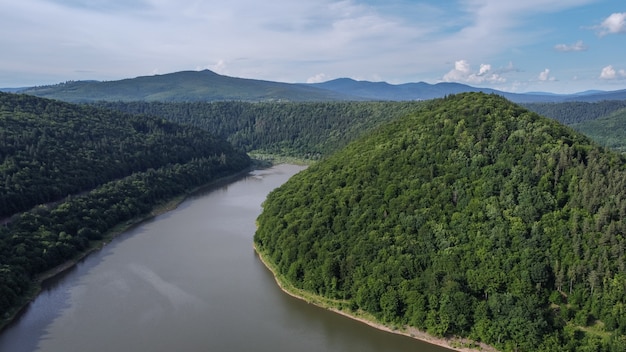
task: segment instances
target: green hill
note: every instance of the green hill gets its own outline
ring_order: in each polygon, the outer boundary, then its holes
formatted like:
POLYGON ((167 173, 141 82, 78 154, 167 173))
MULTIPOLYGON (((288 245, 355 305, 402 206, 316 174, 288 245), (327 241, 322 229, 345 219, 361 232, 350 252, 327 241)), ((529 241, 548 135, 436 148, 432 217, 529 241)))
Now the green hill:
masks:
MULTIPOLYGON (((226 139, 235 146, 248 152, 258 152, 313 159, 328 155, 342 147, 363 133, 381 124, 405 115, 412 110, 418 109, 424 102, 287 102, 283 103, 215 102, 175 103, 171 102, 98 102, 93 105, 129 113, 156 116, 178 123, 196 126, 226 139)), ((626 101, 604 101, 596 103, 560 103, 526 104, 524 106, 540 115, 552 118, 564 124, 569 125, 591 137, 594 141, 617 150, 625 150, 626 132, 622 125, 618 111, 626 106, 626 101), (615 117, 608 118, 613 113, 615 117)))
POLYGON ((626 153, 626 108, 623 108, 612 113, 607 116, 593 120, 583 122, 571 125, 573 128, 590 137, 602 145, 606 146, 621 152, 626 153))
POLYGON ((283 103, 217 102, 175 103, 153 102, 98 102, 96 106, 129 113, 154 116, 178 123, 195 126, 204 129, 225 139, 237 147, 248 152, 258 152, 310 159, 317 159, 339 149, 366 131, 390 120, 406 114, 420 106, 422 102, 287 102, 283 103))
POLYGON ((101 101, 152 101, 185 102, 234 100, 235 101, 315 101, 363 100, 359 98, 304 85, 283 83, 231 77, 220 75, 208 70, 202 71, 186 71, 160 75, 146 76, 115 81, 73 81, 56 85, 31 88, 21 91, 21 93, 65 101, 79 103, 101 101))
POLYGON ((250 158, 244 153, 236 150, 227 142, 199 129, 175 124, 164 120, 130 115, 24 95, 0 93, 0 220, 0 319, 10 318, 15 311, 32 293, 33 280, 46 271, 86 253, 116 226, 146 215, 156 207, 195 188, 220 178, 242 171, 250 165, 250 158))
POLYGON ((204 131, 145 116, 136 116, 85 106, 81 106, 24 95, 0 93, 0 162, 0 219, 29 209, 36 205, 62 199, 67 196, 92 189, 107 182, 171 163, 187 163, 193 159, 221 153, 234 154, 230 145, 204 131))
POLYGON ((626 100, 605 100, 597 102, 572 102, 550 103, 537 103, 521 104, 526 108, 539 114, 540 115, 552 118, 564 124, 569 125, 578 124, 608 116, 618 111, 626 108, 626 100))
POLYGON ((325 298, 340 309, 366 313, 391 326, 413 326, 438 336, 464 336, 510 351, 623 351, 626 341, 626 158, 600 147, 581 134, 493 95, 467 93, 433 101, 413 114, 383 126, 299 174, 270 194, 258 219, 259 226, 254 241, 261 256, 275 268, 278 278, 297 288, 325 298))

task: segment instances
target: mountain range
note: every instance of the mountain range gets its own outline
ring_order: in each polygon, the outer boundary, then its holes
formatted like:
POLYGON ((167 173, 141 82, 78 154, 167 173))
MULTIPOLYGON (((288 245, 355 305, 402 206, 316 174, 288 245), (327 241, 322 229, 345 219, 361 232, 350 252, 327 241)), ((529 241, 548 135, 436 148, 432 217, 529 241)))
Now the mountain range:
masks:
POLYGON ((606 100, 621 100, 626 99, 626 90, 610 91, 589 91, 571 94, 556 94, 544 92, 516 93, 506 92, 488 88, 481 88, 453 82, 444 82, 433 84, 423 82, 394 85, 386 82, 379 82, 359 81, 347 78, 342 78, 321 83, 312 84, 312 86, 371 100, 426 100, 444 97, 448 95, 469 92, 481 92, 500 95, 516 103, 562 102, 575 101, 594 102, 606 100))
POLYGON ((511 93, 488 88, 480 88, 458 83, 445 82, 433 84, 424 82, 400 84, 396 85, 385 82, 358 81, 348 78, 341 78, 321 83, 287 83, 232 77, 218 74, 209 70, 201 71, 184 71, 160 75, 144 76, 114 81, 70 81, 54 85, 23 88, 5 88, 0 90, 27 94, 71 102, 120 101, 156 101, 179 102, 214 101, 311 101, 394 101, 427 100, 465 92, 480 92, 497 94, 517 103, 558 102, 576 101, 593 102, 608 100, 626 100, 626 89, 614 91, 589 91, 572 94, 557 94, 541 92, 521 93, 511 93))

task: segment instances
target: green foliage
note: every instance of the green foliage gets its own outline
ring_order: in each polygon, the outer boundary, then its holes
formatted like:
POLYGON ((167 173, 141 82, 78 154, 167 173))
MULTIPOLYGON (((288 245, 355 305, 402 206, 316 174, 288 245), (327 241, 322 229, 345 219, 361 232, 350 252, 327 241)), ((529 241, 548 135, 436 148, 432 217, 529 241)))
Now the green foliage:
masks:
POLYGON ((626 332, 626 236, 626 158, 598 146, 579 133, 493 95, 467 93, 429 102, 416 108, 414 113, 378 128, 324 160, 308 168, 271 193, 264 204, 254 240, 258 249, 294 286, 331 299, 345 299, 353 309, 361 309, 390 324, 410 324, 434 334, 467 336, 509 351, 600 350, 617 352, 626 332), (604 334, 595 334, 586 326, 600 320, 604 334))
POLYGON ((90 190, 107 182, 170 163, 187 163, 193 159, 213 154, 217 148, 231 154, 231 147, 224 141, 216 138, 203 131, 170 123, 165 120, 125 114, 84 106, 79 106, 23 95, 0 93, 0 185, 0 219, 29 209, 37 205, 61 200, 66 196, 90 190))
POLYGON ((603 145, 619 151, 626 154, 626 107, 601 118, 583 122, 572 125, 573 128, 588 136, 599 143, 603 145))
POLYGON ((523 104, 529 109, 543 116, 550 117, 568 125, 588 136, 600 144, 611 148, 621 152, 626 152, 626 100, 609 100, 595 103, 578 102, 558 103, 547 103, 523 104))
POLYGON ((544 103, 533 103, 521 104, 528 109, 541 115, 552 118, 564 124, 570 125, 582 123, 608 116, 618 111, 626 108, 626 100, 607 100, 593 103, 585 102, 544 103))
POLYGON ((230 144, 202 130, 181 126, 162 120, 116 113, 91 107, 84 107, 27 96, 0 93, 0 168, 0 216, 14 215, 9 219, 4 219, 0 228, 0 317, 5 318, 27 295, 33 279, 39 274, 75 257, 89 248, 92 241, 101 239, 103 235, 121 223, 147 214, 157 205, 213 180, 241 171, 250 165, 250 159, 245 153, 234 150, 230 144))
POLYGON ((97 106, 134 114, 143 114, 155 116, 178 123, 190 125, 201 128, 228 140, 236 147, 249 152, 254 151, 316 160, 342 147, 365 132, 383 123, 404 115, 424 104, 419 102, 340 102, 298 103, 255 103, 237 102, 189 103, 135 102, 98 102, 97 106))

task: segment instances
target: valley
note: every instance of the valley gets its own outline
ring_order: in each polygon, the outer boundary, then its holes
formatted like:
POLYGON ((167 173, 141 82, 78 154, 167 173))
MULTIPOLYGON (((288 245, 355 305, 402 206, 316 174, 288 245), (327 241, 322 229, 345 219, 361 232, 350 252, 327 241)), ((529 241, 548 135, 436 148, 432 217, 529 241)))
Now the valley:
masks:
POLYGON ((504 351, 576 351, 588 348, 615 352, 626 343, 624 314, 626 185, 626 106, 618 91, 548 99, 537 95, 517 106, 511 96, 450 85, 421 88, 438 90, 441 95, 409 100, 393 90, 415 88, 379 85, 345 80, 310 86, 237 79, 202 70, 112 82, 73 82, 21 91, 68 102, 22 94, 0 93, 1 180, 0 215, 12 219, 0 228, 0 313, 6 322, 34 296, 37 276, 91 250, 117 226, 145 218, 156 207, 189 194, 193 189, 250 169, 253 155, 295 158, 312 165, 270 194, 259 217, 254 243, 279 280, 331 304, 332 308, 355 314, 392 329, 418 329, 438 338, 457 338, 480 342, 504 351), (373 102, 371 93, 384 97, 373 102))

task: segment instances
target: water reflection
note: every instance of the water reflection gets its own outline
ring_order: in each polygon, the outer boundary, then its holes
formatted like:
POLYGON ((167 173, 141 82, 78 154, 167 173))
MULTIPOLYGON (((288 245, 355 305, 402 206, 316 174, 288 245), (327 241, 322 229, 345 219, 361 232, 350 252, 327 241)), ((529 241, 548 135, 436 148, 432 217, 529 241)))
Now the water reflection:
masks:
POLYGON ((447 351, 412 339, 376 330, 364 324, 300 301, 281 292, 271 274, 253 253, 252 244, 256 218, 261 210, 261 204, 268 193, 303 168, 291 165, 283 165, 271 169, 255 172, 241 180, 191 198, 175 210, 136 227, 89 257, 59 280, 51 281, 48 287, 31 305, 22 318, 0 336, 0 351, 164 351, 312 351, 372 351, 447 351))

